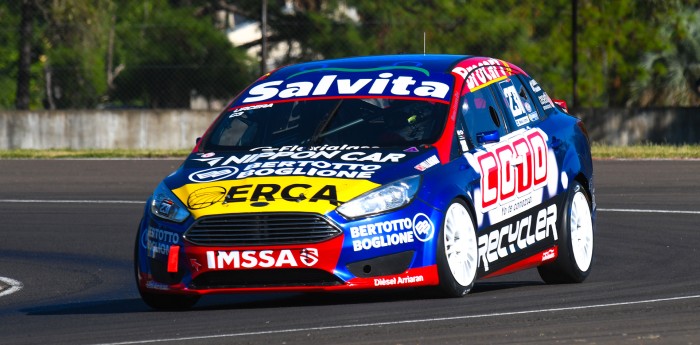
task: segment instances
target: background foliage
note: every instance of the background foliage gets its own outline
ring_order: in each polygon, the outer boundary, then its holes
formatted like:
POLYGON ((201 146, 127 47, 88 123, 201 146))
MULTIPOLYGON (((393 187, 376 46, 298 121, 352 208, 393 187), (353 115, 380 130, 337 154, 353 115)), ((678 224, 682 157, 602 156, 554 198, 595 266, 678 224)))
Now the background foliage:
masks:
MULTIPOLYGON (((267 0, 268 45, 274 52, 262 66, 266 69, 290 63, 319 59, 373 54, 420 53, 425 49, 427 53, 449 53, 493 56, 516 63, 532 74, 556 98, 572 100, 572 8, 577 3, 578 98, 580 107, 700 106, 700 0, 551 0, 539 2, 475 0, 403 0, 399 2, 367 0, 267 0)), ((226 36, 246 25, 260 25, 262 0, 11 0, 0 2, 0 109, 26 108, 18 104, 18 91, 23 79, 20 72, 21 48, 23 42, 31 47, 27 83, 29 109, 50 109, 116 107, 188 108, 195 96, 210 100, 228 100, 261 73, 259 38, 235 47, 226 36), (21 37, 22 12, 32 10, 30 37, 21 37)))

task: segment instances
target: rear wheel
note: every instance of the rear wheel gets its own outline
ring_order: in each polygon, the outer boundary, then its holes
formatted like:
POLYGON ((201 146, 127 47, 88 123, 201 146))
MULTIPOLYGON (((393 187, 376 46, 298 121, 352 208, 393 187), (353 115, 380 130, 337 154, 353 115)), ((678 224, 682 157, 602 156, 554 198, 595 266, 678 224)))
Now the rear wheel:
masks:
POLYGON ((438 242, 437 261, 440 284, 439 288, 442 295, 449 297, 461 297, 468 293, 473 286, 476 278, 478 259, 478 252, 474 221, 464 201, 457 199, 450 204, 445 214, 438 242))
POLYGON ((137 235, 134 252, 134 269, 137 287, 137 288, 142 299, 150 308, 161 310, 182 310, 191 308, 195 304, 197 303, 200 297, 199 295, 181 295, 162 293, 154 293, 144 289, 139 282, 139 259, 140 232, 137 232, 137 235))
POLYGON ((552 263, 539 266, 538 271, 542 279, 547 283, 553 284, 562 283, 579 283, 585 280, 590 272, 593 252, 593 225, 591 213, 591 204, 582 186, 574 181, 571 189, 559 231, 559 239, 558 258, 552 263))

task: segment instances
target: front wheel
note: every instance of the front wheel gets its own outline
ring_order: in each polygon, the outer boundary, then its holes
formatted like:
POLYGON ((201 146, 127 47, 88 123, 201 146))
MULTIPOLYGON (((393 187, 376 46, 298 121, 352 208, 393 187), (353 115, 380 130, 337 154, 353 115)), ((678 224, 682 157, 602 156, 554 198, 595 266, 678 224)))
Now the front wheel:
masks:
POLYGON ((445 214, 438 241, 437 262, 440 285, 439 289, 442 295, 449 297, 460 297, 466 295, 473 286, 476 278, 478 262, 478 255, 477 242, 474 221, 464 201, 460 199, 455 199, 448 208, 445 214))
POLYGON ((538 267, 538 271, 542 279, 547 283, 553 284, 568 283, 579 283, 584 281, 590 273, 593 253, 593 226, 590 203, 587 195, 581 185, 574 182, 570 191, 559 232, 559 254, 557 259, 552 263, 544 265, 538 267))
POLYGON ((138 230, 134 251, 134 271, 136 280, 137 288, 142 299, 149 307, 159 310, 183 310, 191 308, 195 304, 197 303, 200 297, 199 295, 182 295, 162 293, 156 293, 150 292, 141 287, 139 279, 140 274, 139 269, 139 254, 140 238, 138 230))

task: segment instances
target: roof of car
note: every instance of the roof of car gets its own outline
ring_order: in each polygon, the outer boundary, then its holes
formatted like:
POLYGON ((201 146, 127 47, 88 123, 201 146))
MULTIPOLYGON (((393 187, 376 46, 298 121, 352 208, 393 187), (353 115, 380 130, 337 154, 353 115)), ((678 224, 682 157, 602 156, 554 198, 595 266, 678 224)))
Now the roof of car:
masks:
POLYGON ((462 80, 469 88, 470 92, 513 74, 525 73, 516 66, 502 60, 479 56, 431 54, 412 54, 354 57, 300 63, 283 67, 262 76, 231 103, 231 107, 262 102, 272 102, 312 98, 343 97, 380 97, 419 98, 450 103, 453 88, 461 88, 462 80))
POLYGON ((369 71, 374 68, 378 68, 390 66, 407 66, 425 69, 433 73, 449 73, 451 68, 459 62, 472 56, 466 55, 420 54, 409 54, 405 55, 392 55, 372 56, 354 57, 325 60, 295 64, 284 67, 277 70, 272 73, 276 78, 289 78, 301 72, 322 69, 340 69, 341 72, 343 68, 356 70, 359 69, 365 69, 369 71))

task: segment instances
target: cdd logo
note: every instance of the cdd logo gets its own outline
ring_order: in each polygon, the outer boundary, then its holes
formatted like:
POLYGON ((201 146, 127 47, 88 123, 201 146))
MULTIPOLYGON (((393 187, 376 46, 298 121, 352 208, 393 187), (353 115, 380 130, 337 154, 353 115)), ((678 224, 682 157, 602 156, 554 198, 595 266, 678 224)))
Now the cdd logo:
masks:
POLYGON ((499 143, 476 156, 481 172, 481 201, 479 206, 483 212, 489 211, 495 208, 500 204, 504 204, 513 200, 517 197, 521 197, 541 188, 546 184, 548 171, 547 158, 548 154, 547 137, 545 133, 538 129, 532 129, 507 141, 499 143))
POLYGON ((434 226, 431 220, 423 213, 420 213, 413 217, 413 230, 415 238, 422 242, 428 241, 433 238, 434 230, 434 226))
POLYGON ((217 181, 232 176, 238 172, 238 168, 229 166, 219 167, 211 168, 195 172, 189 175, 189 179, 193 182, 197 183, 217 181))

